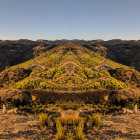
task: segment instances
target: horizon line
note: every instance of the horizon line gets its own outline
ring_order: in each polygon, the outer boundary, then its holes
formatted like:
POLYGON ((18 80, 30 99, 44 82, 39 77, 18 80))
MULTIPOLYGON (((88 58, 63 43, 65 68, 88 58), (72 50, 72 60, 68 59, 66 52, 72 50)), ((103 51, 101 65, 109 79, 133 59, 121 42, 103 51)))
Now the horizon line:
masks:
POLYGON ((118 38, 106 39, 100 39, 102 38, 98 39, 77 39, 79 38, 71 39, 67 39, 63 38, 59 39, 33 39, 23 38, 20 38, 16 39, 0 39, 0 41, 14 41, 23 40, 36 41, 42 40, 47 41, 54 41, 61 40, 70 41, 77 40, 90 41, 94 41, 98 40, 105 41, 115 40, 128 41, 140 41, 140 39, 122 39, 118 38))

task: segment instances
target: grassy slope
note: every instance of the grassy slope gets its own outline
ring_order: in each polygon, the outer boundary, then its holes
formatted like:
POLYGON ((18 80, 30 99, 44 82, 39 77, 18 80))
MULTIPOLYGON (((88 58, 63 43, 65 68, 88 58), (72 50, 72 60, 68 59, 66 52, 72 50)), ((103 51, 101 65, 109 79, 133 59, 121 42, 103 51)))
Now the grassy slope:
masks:
POLYGON ((122 81, 120 81, 116 79, 109 74, 108 69, 122 68, 126 70, 131 70, 131 68, 121 64, 117 63, 105 58, 94 52, 82 46, 73 44, 72 43, 68 43, 68 44, 58 46, 42 54, 34 59, 32 59, 28 61, 12 67, 9 69, 12 70, 18 68, 32 69, 33 70, 29 77, 25 78, 25 79, 18 82, 13 83, 12 85, 14 88, 23 89, 39 89, 60 90, 89 90, 101 88, 112 89, 122 89, 128 87, 129 85, 122 81))

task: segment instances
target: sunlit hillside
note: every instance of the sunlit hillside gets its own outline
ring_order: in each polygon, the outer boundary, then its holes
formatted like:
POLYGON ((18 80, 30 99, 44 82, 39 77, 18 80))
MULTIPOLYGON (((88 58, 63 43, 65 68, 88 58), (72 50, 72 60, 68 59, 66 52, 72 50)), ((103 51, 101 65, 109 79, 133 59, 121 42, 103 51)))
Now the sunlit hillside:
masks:
MULTIPOLYGON (((117 113, 126 113, 126 108, 133 108, 140 107, 139 101, 140 97, 140 92, 139 88, 140 82, 140 73, 132 67, 130 67, 118 63, 100 55, 100 53, 93 51, 93 49, 69 42, 69 43, 58 45, 54 47, 47 48, 43 51, 41 47, 36 47, 41 50, 37 56, 23 63, 10 67, 8 67, 0 73, 0 107, 4 109, 7 108, 15 108, 7 111, 6 113, 11 111, 15 114, 17 113, 33 115, 34 117, 32 122, 29 116, 26 117, 27 122, 24 122, 25 116, 23 116, 20 120, 18 115, 14 115, 8 118, 11 125, 12 120, 19 123, 14 123, 17 127, 8 125, 7 129, 13 128, 9 131, 14 133, 19 130, 23 130, 25 126, 29 130, 26 135, 30 139, 32 139, 29 133, 31 129, 28 124, 29 122, 32 127, 32 131, 36 131, 33 137, 41 139, 39 138, 62 140, 92 140, 94 138, 110 138, 114 137, 109 133, 109 136, 103 132, 107 130, 110 131, 115 126, 119 130, 126 129, 116 125, 113 121, 118 117, 115 117, 111 120, 105 116, 114 115, 117 113), (112 127, 108 126, 106 121, 111 121, 112 127), (121 107, 127 107, 124 109, 121 107)), ((4 128, 0 132, 4 133, 6 121, 4 118, 4 128)), ((132 116, 127 116, 127 120, 132 120, 132 116)), ((134 126, 138 127, 137 122, 133 122, 134 126)), ((124 120, 125 116, 118 116, 124 120)), ((24 138, 25 136, 20 135, 20 138, 24 138)), ((19 136, 16 133, 13 137, 19 136)), ((136 130, 136 135, 140 131, 136 130)), ((12 138, 8 134, 7 138, 12 138)), ((138 114, 133 117, 137 118, 138 114)), ((121 133, 118 137, 122 137, 121 133)), ((6 138, 5 134, 2 138, 6 138)), ((130 110, 128 111, 132 112, 134 111, 130 110)))
POLYGON ((103 57, 91 50, 79 45, 71 43, 66 43, 68 44, 60 45, 41 54, 40 56, 18 65, 16 65, 6 70, 1 73, 0 84, 3 86, 10 86, 17 89, 44 89, 49 90, 70 91, 90 90, 99 89, 121 89, 126 88, 132 86, 137 86, 139 80, 138 77, 138 72, 130 67, 117 63, 103 57), (24 67, 23 76, 26 70, 30 71, 30 74, 25 74, 27 75, 22 77, 22 75, 19 79, 15 76, 18 72, 21 69, 24 67), (125 76, 124 71, 129 71, 127 76, 128 81, 123 80, 125 76), (119 78, 115 75, 119 73, 122 78, 119 78), (13 78, 17 78, 16 80, 13 78))

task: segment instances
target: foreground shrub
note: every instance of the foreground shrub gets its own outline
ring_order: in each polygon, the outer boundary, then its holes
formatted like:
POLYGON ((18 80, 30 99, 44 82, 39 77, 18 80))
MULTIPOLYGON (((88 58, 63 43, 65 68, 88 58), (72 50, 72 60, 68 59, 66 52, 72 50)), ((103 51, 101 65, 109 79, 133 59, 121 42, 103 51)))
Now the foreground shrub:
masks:
POLYGON ((98 129, 100 127, 101 123, 101 114, 97 113, 93 114, 92 117, 93 125, 97 127, 98 129))
POLYGON ((84 128, 85 118, 80 118, 79 121, 78 126, 76 128, 76 134, 75 139, 78 140, 84 140, 85 138, 85 136, 83 132, 84 128))
POLYGON ((39 116, 39 124, 42 129, 46 127, 48 124, 49 119, 48 114, 44 113, 41 113, 39 116))
POLYGON ((83 132, 84 128, 85 118, 81 117, 75 118, 64 118, 60 117, 55 119, 56 125, 56 131, 57 129, 56 138, 58 140, 64 140, 68 138, 69 139, 80 140, 84 140, 85 137, 83 132), (74 131, 71 134, 71 127, 74 131), (69 138, 69 136, 72 136, 72 138, 69 138))
POLYGON ((86 123, 86 126, 89 127, 93 127, 96 126, 94 127, 99 128, 101 124, 101 114, 97 113, 95 113, 89 118, 88 119, 86 123))
POLYGON ((56 136, 56 140, 63 140, 65 138, 65 134, 63 133, 65 133, 65 129, 62 125, 61 120, 61 118, 56 118, 55 120, 56 124, 56 128, 57 132, 56 136))

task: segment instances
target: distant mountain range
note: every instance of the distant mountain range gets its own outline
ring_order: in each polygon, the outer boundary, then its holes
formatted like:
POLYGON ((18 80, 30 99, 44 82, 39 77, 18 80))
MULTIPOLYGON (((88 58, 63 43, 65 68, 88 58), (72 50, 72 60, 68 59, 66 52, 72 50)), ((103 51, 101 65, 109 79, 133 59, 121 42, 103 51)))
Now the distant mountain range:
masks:
POLYGON ((17 40, 0 40, 0 43, 5 43, 3 44, 8 43, 13 43, 18 44, 16 43, 21 44, 38 44, 43 43, 41 44, 55 43, 59 43, 57 44, 61 43, 59 44, 71 42, 74 43, 81 43, 79 44, 87 43, 94 44, 98 43, 102 44, 106 44, 110 43, 114 44, 123 43, 136 43, 140 44, 140 40, 128 40, 114 39, 105 41, 101 39, 93 40, 83 40, 77 39, 69 40, 65 39, 55 40, 47 40, 39 39, 35 41, 26 39, 21 39, 17 40))

